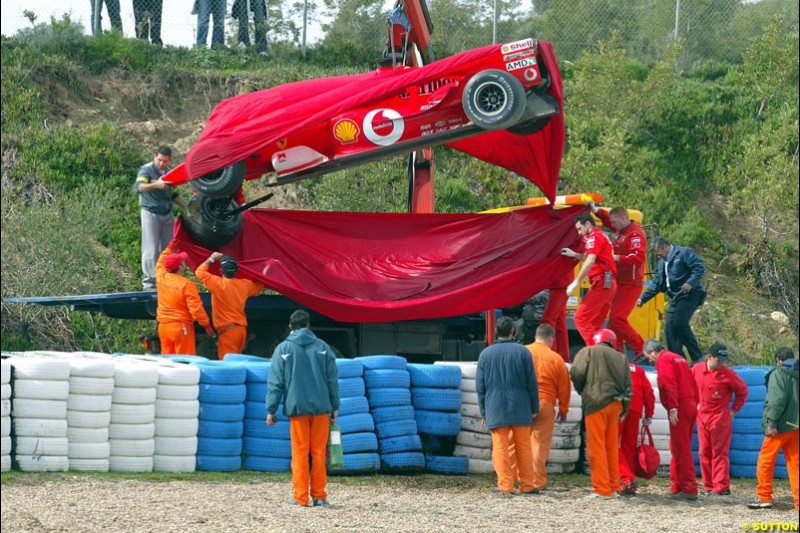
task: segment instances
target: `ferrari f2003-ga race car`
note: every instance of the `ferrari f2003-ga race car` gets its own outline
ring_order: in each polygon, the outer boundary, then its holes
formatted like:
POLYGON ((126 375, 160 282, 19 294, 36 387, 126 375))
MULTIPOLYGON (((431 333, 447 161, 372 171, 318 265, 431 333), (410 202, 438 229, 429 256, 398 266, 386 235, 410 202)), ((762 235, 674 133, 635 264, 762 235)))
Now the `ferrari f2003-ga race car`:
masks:
POLYGON ((493 164, 507 168, 536 183, 547 194, 543 181, 555 183, 557 176, 547 176, 546 161, 560 160, 564 142, 563 95, 560 73, 550 43, 530 39, 471 50, 419 67, 383 67, 369 73, 296 82, 222 100, 214 109, 197 142, 192 146, 184 162, 163 178, 174 186, 189 182, 197 192, 182 216, 186 229, 196 242, 211 249, 224 246, 238 234, 242 225, 241 208, 232 200, 245 179, 270 178, 269 185, 279 185, 438 145, 445 144, 493 164), (560 126, 542 135, 554 116, 560 126), (488 136, 488 132, 503 132, 498 136, 488 136))

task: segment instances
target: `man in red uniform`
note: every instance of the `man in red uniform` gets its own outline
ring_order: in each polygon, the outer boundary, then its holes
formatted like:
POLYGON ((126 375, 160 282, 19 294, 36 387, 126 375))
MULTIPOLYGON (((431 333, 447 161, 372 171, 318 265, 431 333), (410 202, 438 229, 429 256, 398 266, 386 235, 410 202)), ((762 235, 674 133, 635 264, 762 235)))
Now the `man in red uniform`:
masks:
POLYGON ((574 279, 574 269, 571 269, 559 279, 553 282, 548 288, 549 296, 540 320, 540 324, 548 324, 554 329, 555 333, 552 349, 561 356, 566 363, 570 363, 570 355, 567 320, 567 306, 568 294, 564 291, 574 279))
POLYGON ((639 366, 629 363, 632 385, 632 396, 627 416, 619 424, 619 466, 621 494, 626 495, 635 495, 637 487, 635 472, 636 460, 636 446, 641 422, 645 426, 649 425, 654 412, 654 395, 653 390, 644 370, 639 366))
POLYGON ((703 496, 730 496, 729 451, 731 443, 733 417, 745 403, 748 393, 747 385, 736 373, 726 365, 729 355, 727 348, 718 342, 710 347, 704 363, 694 365, 691 370, 699 394, 698 423, 699 457, 704 491, 703 496), (731 406, 732 395, 736 396, 731 406))
POLYGON ((697 414, 698 392, 688 364, 685 357, 666 350, 661 342, 650 338, 644 345, 644 354, 655 366, 660 399, 663 406, 668 412, 670 427, 670 450, 672 458, 670 466, 671 490, 674 499, 697 500, 697 483, 691 447, 692 432, 697 414))
POLYGON ((617 342, 614 347, 623 354, 625 344, 633 350, 635 356, 641 356, 644 340, 630 324, 628 318, 642 293, 644 275, 646 268, 646 252, 647 246, 645 232, 638 223, 630 219, 627 209, 622 206, 615 207, 608 212, 597 207, 593 202, 588 202, 589 206, 604 226, 613 228, 617 232, 613 241, 613 258, 617 265, 617 289, 611 302, 608 328, 617 334, 617 342))
POLYGON ((583 298, 574 316, 574 322, 578 331, 588 347, 593 345, 592 338, 595 332, 601 329, 608 313, 613 296, 616 290, 616 283, 615 278, 617 269, 613 257, 612 245, 602 230, 596 227, 594 219, 590 213, 584 213, 575 218, 575 227, 578 233, 583 237, 585 245, 585 253, 579 253, 567 248, 560 250, 562 255, 583 261, 583 265, 574 281, 567 287, 566 294, 570 296, 588 274, 591 285, 589 290, 583 298))

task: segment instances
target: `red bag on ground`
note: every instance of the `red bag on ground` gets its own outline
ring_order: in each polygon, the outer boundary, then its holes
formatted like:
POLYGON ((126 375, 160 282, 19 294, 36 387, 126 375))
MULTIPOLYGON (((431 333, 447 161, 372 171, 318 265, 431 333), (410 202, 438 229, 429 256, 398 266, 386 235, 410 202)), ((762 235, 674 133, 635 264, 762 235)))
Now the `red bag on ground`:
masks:
POLYGON ((642 426, 639 440, 640 442, 636 450, 636 461, 635 470, 636 476, 645 479, 651 479, 656 475, 660 462, 660 456, 658 451, 654 445, 652 435, 648 426, 642 426))

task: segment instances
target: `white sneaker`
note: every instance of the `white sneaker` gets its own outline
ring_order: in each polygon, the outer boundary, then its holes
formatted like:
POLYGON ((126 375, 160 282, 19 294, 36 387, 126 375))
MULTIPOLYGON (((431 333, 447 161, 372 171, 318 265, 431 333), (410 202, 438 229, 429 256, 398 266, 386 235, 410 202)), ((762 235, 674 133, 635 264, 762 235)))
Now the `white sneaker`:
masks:
POLYGON ((241 50, 243 50, 247 48, 246 44, 242 42, 239 42, 238 44, 238 48, 241 50))

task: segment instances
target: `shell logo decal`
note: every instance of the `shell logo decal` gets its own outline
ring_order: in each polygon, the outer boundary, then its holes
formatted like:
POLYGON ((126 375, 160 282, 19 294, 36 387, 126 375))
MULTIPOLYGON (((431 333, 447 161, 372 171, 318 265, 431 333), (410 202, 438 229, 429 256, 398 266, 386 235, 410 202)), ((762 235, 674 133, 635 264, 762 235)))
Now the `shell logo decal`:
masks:
POLYGON ((344 119, 337 122, 334 126, 334 137, 343 144, 348 144, 357 141, 360 130, 357 124, 352 119, 344 119))
POLYGON ((390 109, 379 109, 368 112, 363 121, 363 126, 365 137, 374 144, 381 146, 389 146, 397 142, 401 137, 404 131, 404 121, 401 115, 397 111, 390 109), (389 130, 385 134, 384 130, 389 130))

